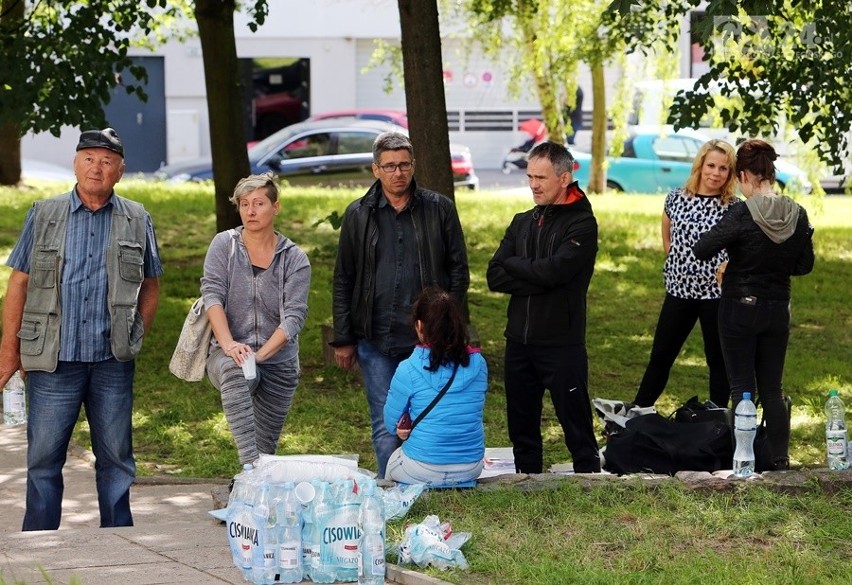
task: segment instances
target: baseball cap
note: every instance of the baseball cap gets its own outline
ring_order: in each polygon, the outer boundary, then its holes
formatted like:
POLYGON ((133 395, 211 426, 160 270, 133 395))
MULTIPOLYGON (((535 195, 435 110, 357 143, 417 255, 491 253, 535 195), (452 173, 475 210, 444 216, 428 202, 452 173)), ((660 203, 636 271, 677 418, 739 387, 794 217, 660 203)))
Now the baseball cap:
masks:
POLYGON ((124 149, 121 141, 114 128, 107 128, 102 130, 89 130, 82 132, 79 142, 76 148, 77 151, 88 148, 104 148, 112 151, 124 157, 124 149))

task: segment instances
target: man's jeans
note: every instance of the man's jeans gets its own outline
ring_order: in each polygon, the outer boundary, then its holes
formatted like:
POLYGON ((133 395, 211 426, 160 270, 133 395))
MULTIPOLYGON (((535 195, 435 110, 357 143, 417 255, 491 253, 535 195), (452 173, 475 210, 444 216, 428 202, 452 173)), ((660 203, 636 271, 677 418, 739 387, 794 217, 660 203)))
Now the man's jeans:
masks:
POLYGON ((131 441, 132 389, 135 363, 110 360, 94 363, 60 362, 53 373, 35 371, 28 373, 28 396, 29 400, 26 511, 23 523, 23 531, 57 529, 60 525, 64 484, 62 475, 67 449, 81 406, 85 405, 93 451, 96 458, 95 471, 101 522, 101 527, 132 526, 129 490, 136 473, 131 441))
POLYGON ((379 478, 384 478, 388 460, 393 452, 401 445, 399 439, 386 430, 383 412, 391 381, 399 364, 409 356, 411 352, 391 356, 383 353, 371 342, 363 339, 358 341, 357 352, 358 361, 363 377, 371 417, 372 435, 372 440, 377 461, 377 473, 379 478))

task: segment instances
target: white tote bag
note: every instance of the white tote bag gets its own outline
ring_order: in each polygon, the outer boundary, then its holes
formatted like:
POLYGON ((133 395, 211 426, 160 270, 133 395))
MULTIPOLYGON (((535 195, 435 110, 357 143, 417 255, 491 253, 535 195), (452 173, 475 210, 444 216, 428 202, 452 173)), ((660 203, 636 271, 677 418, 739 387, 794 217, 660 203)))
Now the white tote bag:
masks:
POLYGON ((193 304, 186 317, 175 349, 168 368, 174 375, 183 380, 193 382, 202 380, 205 373, 207 356, 212 333, 212 329, 207 316, 202 298, 198 298, 193 304))

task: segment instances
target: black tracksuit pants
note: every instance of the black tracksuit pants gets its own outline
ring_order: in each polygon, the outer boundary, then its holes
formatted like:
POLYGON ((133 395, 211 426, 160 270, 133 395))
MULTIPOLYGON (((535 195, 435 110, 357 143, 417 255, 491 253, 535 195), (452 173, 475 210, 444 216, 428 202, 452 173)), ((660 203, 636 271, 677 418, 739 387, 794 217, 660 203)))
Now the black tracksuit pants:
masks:
POLYGON ((542 403, 545 389, 549 390, 556 414, 563 430, 566 445, 572 456, 574 472, 600 472, 600 459, 594 432, 592 412, 588 390, 588 361, 585 345, 536 346, 507 341, 505 356, 505 387, 507 399, 507 415, 509 435, 512 442, 516 469, 520 473, 542 473, 543 455, 541 428, 542 403))

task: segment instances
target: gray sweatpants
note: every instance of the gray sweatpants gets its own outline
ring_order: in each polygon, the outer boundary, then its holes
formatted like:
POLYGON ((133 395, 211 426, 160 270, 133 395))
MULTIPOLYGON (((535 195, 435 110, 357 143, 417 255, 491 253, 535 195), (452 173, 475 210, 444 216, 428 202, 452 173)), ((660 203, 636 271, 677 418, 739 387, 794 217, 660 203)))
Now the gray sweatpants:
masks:
POLYGON ((207 362, 207 373, 211 382, 220 392, 224 413, 236 444, 241 464, 252 463, 262 454, 274 454, 300 378, 300 373, 298 356, 284 362, 273 364, 257 363, 257 377, 247 382, 240 366, 219 347, 212 347, 207 362))

